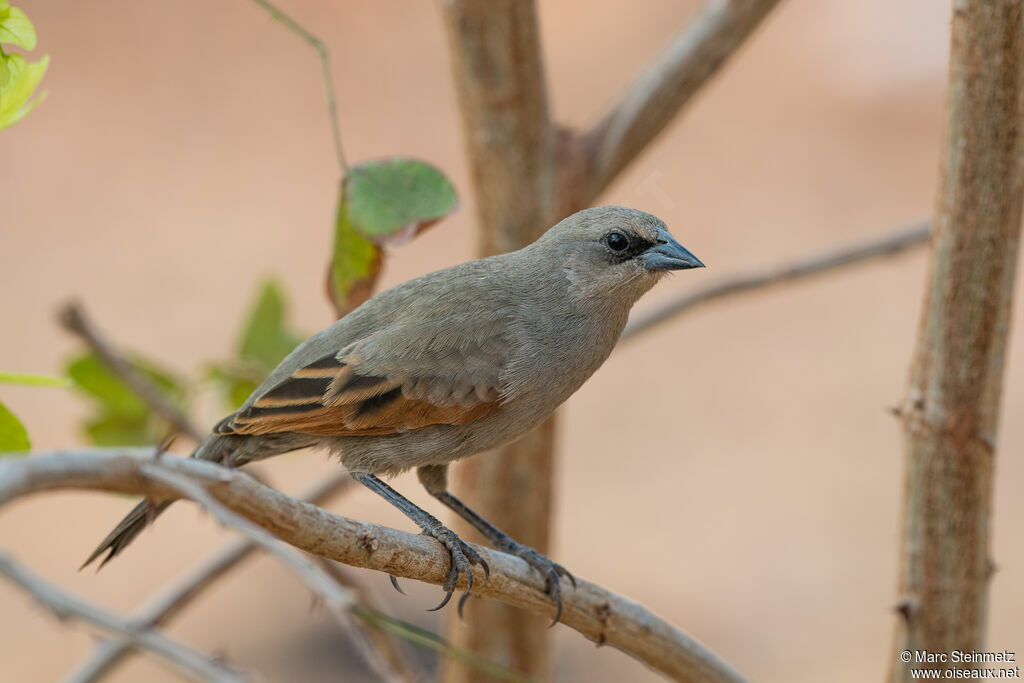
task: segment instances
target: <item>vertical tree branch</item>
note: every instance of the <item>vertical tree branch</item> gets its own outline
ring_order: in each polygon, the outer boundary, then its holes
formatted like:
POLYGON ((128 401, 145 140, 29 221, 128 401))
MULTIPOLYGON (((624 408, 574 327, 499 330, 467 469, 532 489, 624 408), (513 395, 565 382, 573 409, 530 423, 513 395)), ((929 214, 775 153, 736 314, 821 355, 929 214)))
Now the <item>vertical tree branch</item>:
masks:
MULTIPOLYGON (((899 660, 901 651, 927 650, 938 653, 983 649, 990 561, 990 524, 996 433, 1011 303, 1019 245, 1024 184, 1024 6, 1016 0, 954 0, 947 117, 928 282, 908 392, 903 409, 905 479, 897 625, 889 674, 892 682, 909 680, 910 667, 899 660)), ((945 663, 937 667, 971 667, 967 664, 945 663)))
MULTIPOLYGON (((551 220, 555 198, 555 142, 549 114, 535 5, 528 0, 448 0, 442 5, 473 179, 479 226, 479 249, 483 256, 518 249, 533 241, 551 220)), ((543 428, 498 451, 481 455, 458 466, 457 496, 516 539, 545 553, 549 540, 553 424, 550 419, 543 428)), ((445 638, 516 671, 542 679, 547 677, 546 627, 537 616, 491 601, 473 601, 467 608, 467 620, 474 628, 467 629, 449 613, 445 638)), ((443 679, 451 683, 468 679, 473 673, 461 665, 447 663, 443 679)), ((467 525, 459 525, 459 533, 474 534, 467 525)))
MULTIPOLYGON (((555 130, 549 115, 535 6, 528 0, 446 0, 443 7, 474 185, 480 228, 480 250, 485 256, 526 246, 553 222, 588 205, 655 136, 757 26, 779 0, 710 0, 702 14, 653 65, 646 69, 593 130, 581 136, 555 130)), ((552 418, 513 445, 460 464, 456 491, 474 508, 519 541, 545 552, 549 541, 555 423, 552 418)), ((447 638, 515 670, 543 679, 547 671, 546 631, 535 618, 502 605, 489 603, 470 606, 473 629, 466 629, 449 614, 447 638)), ((447 683, 463 681, 469 672, 450 665, 443 676, 447 683)), ((464 524, 459 531, 472 533, 464 524)))
POLYGON ((485 256, 517 249, 533 241, 548 224, 554 200, 554 138, 548 110, 537 20, 533 2, 520 0, 447 0, 443 7, 473 181, 480 228, 480 252, 485 256))

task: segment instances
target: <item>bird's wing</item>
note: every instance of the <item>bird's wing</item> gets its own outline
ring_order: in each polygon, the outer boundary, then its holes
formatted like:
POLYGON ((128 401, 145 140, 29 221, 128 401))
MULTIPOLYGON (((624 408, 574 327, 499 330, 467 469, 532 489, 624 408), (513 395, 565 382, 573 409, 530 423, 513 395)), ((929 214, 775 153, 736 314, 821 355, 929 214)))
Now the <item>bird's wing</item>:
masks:
POLYGON ((478 330, 471 338, 451 332, 451 327, 432 321, 417 325, 406 325, 377 332, 334 353, 325 355, 305 364, 249 400, 243 408, 217 425, 214 431, 219 434, 261 435, 282 432, 294 432, 330 436, 378 435, 403 432, 434 425, 457 425, 469 423, 493 412, 500 406, 500 375, 509 352, 500 335, 478 330))

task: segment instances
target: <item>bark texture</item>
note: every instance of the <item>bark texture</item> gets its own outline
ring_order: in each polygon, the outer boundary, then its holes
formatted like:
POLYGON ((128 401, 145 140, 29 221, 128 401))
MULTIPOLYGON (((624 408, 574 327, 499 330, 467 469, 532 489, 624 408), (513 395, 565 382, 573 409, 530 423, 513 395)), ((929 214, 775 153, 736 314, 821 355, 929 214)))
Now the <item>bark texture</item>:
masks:
MULTIPOLYGON (((1001 388, 1020 235, 1024 166, 1022 86, 1024 79, 1024 6, 1016 0, 955 0, 954 5, 946 125, 935 216, 931 259, 917 344, 906 400, 903 406, 905 477, 897 623, 890 669, 890 682, 909 680, 911 666, 901 662, 901 653, 925 650, 936 653, 984 648, 988 585, 993 566, 990 553, 993 470, 1001 388)), ((970 667, 966 664, 945 663, 936 668, 970 667)))

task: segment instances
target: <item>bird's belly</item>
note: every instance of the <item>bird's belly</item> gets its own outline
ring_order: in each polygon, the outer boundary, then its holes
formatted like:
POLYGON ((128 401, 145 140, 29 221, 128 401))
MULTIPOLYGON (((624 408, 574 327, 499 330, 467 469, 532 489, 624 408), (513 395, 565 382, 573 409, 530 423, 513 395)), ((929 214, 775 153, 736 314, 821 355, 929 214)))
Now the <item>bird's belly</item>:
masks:
POLYGON ((371 473, 381 475, 392 475, 420 466, 446 464, 514 441, 538 424, 551 410, 544 412, 532 408, 525 402, 516 400, 489 415, 466 425, 441 425, 414 430, 404 433, 375 436, 339 437, 331 440, 330 449, 338 454, 343 464, 351 473, 371 473))

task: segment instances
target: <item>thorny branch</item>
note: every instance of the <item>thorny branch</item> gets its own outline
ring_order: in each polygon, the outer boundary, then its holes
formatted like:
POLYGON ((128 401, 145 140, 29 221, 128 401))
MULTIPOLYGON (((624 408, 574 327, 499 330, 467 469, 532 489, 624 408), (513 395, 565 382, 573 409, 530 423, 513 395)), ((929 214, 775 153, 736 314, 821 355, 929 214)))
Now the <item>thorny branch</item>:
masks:
MULTIPOLYGON (((333 582, 323 587, 323 573, 312 572, 306 560, 294 561, 277 542, 267 541, 268 532, 301 550, 347 564, 440 585, 447 579, 448 551, 432 539, 338 516, 265 486, 238 470, 228 470, 209 462, 170 457, 152 458, 148 449, 47 454, 0 462, 0 504, 31 493, 64 488, 103 490, 144 495, 157 500, 184 496, 197 500, 223 522, 237 528, 286 561, 337 610, 345 611, 351 602, 333 582)), ((583 580, 564 597, 563 623, 596 642, 618 648, 650 667, 680 681, 742 681, 741 676, 701 644, 659 618, 640 605, 583 580)), ((473 594, 496 599, 551 617, 554 609, 545 592, 544 580, 522 560, 487 548, 477 548, 491 568, 490 580, 474 587, 473 594)))

